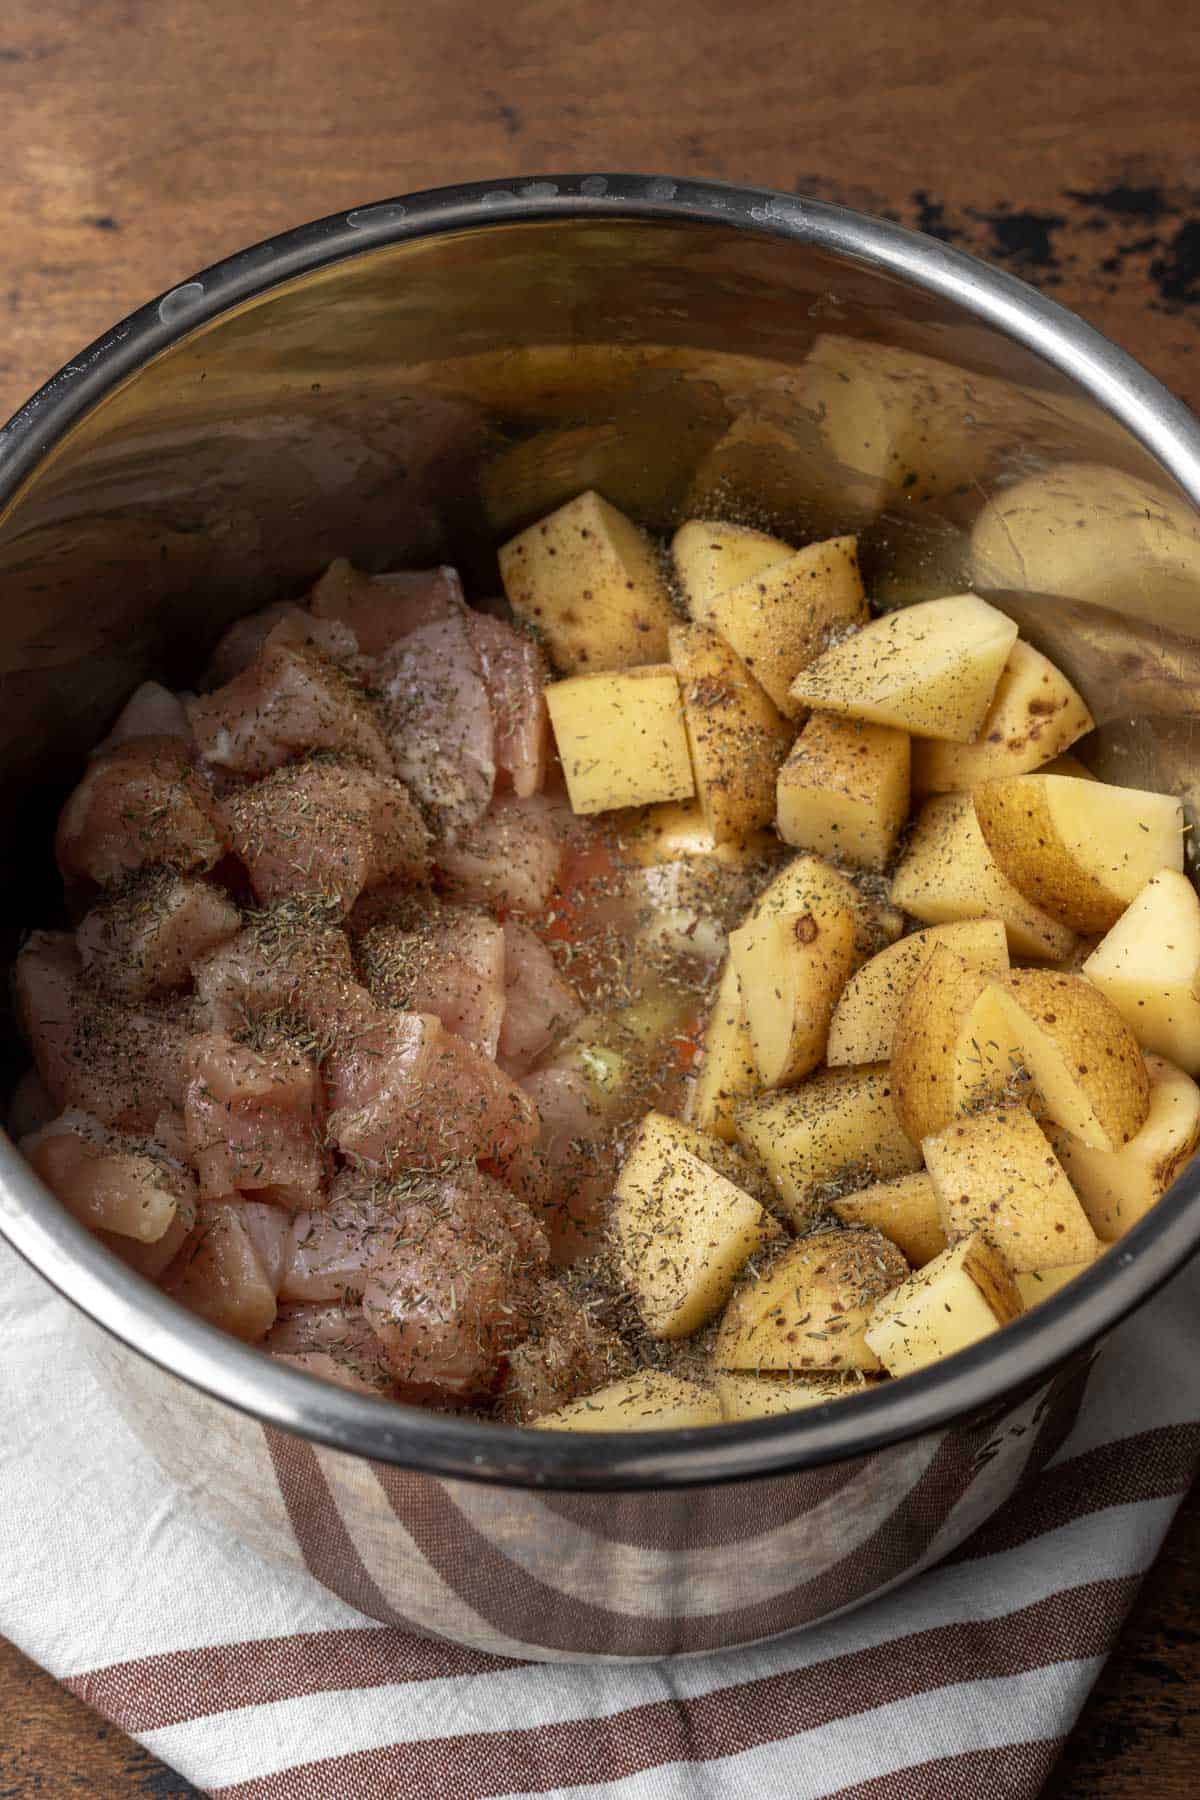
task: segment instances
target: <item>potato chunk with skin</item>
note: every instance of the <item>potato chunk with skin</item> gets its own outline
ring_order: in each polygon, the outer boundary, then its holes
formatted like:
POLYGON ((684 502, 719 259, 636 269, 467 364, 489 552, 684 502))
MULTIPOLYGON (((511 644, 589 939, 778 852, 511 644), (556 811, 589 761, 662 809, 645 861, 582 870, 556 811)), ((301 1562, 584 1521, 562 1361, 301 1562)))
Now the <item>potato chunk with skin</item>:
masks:
POLYGON ((869 622, 860 632, 829 649, 795 677, 790 692, 793 703, 960 744, 973 742, 981 729, 1017 635, 1017 627, 1000 612, 970 593, 912 605, 869 622))
POLYGON ((84 970, 115 998, 132 1001, 156 998, 187 985, 192 963, 238 934, 241 915, 220 887, 159 868, 146 874, 93 907, 76 930, 76 942, 84 970))
POLYGON ((1006 933, 998 920, 980 919, 929 927, 899 940, 870 959, 851 977, 836 1007, 830 1027, 826 1059, 831 1067, 886 1061, 891 1057, 898 1019, 908 991, 939 945, 972 965, 1005 974, 1009 967, 1006 933))
POLYGON ((984 783, 973 796, 980 828, 1000 872, 1032 902, 1061 923, 1084 933, 1108 931, 1152 876, 1162 869, 1183 869, 1183 820, 1181 802, 1169 796, 1065 777, 1037 773, 984 783))
POLYGON ((865 1226, 878 1230, 896 1246, 914 1268, 922 1267, 946 1247, 946 1236, 941 1224, 936 1193, 929 1175, 922 1170, 860 1189, 831 1203, 830 1210, 847 1226, 865 1226))
POLYGON ((973 789, 987 779, 1030 772, 1054 760, 1095 725, 1080 695, 1047 657, 1019 639, 1013 645, 976 743, 960 744, 921 738, 913 743, 912 778, 914 791, 922 794, 973 789))
POLYGON ((738 842, 769 824, 774 816, 776 777, 794 732, 736 655, 715 631, 701 624, 677 624, 669 632, 670 659, 678 677, 697 797, 715 843, 738 842))
POLYGON ((891 882, 892 903, 926 924, 939 924, 984 917, 998 917, 1005 925, 1011 954, 1033 960, 1058 961, 1074 948, 1075 934, 1028 898, 1000 869, 983 834, 971 794, 950 794, 934 797, 921 810, 912 835, 891 882))
POLYGON ((791 1245, 763 1273, 749 1277, 735 1293, 724 1313, 712 1355, 716 1368, 734 1371, 774 1370, 785 1371, 827 1370, 877 1372, 881 1364, 863 1337, 875 1302, 905 1278, 909 1268, 899 1250, 876 1231, 836 1231, 815 1233, 791 1245))
POLYGON ((937 1194, 943 1229, 952 1244, 981 1230, 996 1244, 1015 1273, 1081 1262, 1096 1253, 1096 1235, 1064 1171, 1027 1107, 1009 1106, 957 1120, 923 1141, 925 1162, 937 1194))
POLYGON ((692 619, 710 624, 711 602, 718 595, 740 585, 794 554, 792 545, 755 529, 714 520, 692 519, 678 528, 671 543, 671 552, 676 576, 692 619))
POLYGON ((909 988, 897 1014, 891 1069, 895 1109, 905 1131, 915 1144, 962 1113, 1010 1095, 1024 1094, 1026 1083, 1019 1043, 1009 1013, 1003 1006, 990 971, 966 962, 943 945, 937 946, 909 988))
POLYGON ((718 1424, 722 1419, 720 1403, 714 1389, 655 1370, 646 1370, 571 1402, 533 1421, 533 1429, 595 1432, 668 1430, 718 1424))
POLYGON ((651 1335, 664 1340, 685 1337, 697 1330, 724 1304, 742 1268, 778 1230, 773 1220, 751 1196, 736 1186, 689 1148, 689 1129, 658 1113, 650 1113, 640 1124, 628 1148, 616 1183, 613 1222, 623 1273, 651 1335))
POLYGON ((551 685, 545 694, 573 811, 578 814, 690 797, 695 789, 678 680, 669 663, 614 672, 579 675, 551 685))
POLYGON ((1074 1264, 1038 1271, 1025 1271, 1015 1275, 1014 1279, 1025 1310, 1029 1310, 1048 1298, 1089 1269, 1097 1258, 1093 1257, 1074 1264))
POLYGON ((727 960, 705 1025, 700 1066, 688 1096, 687 1111, 690 1122, 726 1141, 734 1138, 734 1109, 740 1100, 757 1092, 759 1084, 751 1037, 742 1006, 738 974, 732 962, 727 960))
POLYGON ((842 536, 811 545, 763 569, 737 586, 715 595, 706 609, 706 620, 734 650, 783 715, 794 719, 803 716, 806 702, 791 687, 798 674, 821 655, 834 631, 865 622, 868 613, 857 557, 857 539, 842 536))
POLYGON ((556 668, 564 674, 619 669, 664 659, 667 649, 667 630, 674 616, 655 545, 637 526, 595 492, 589 490, 500 547, 499 564, 505 591, 515 616, 538 631, 556 668))
POLYGON ((971 1345, 1018 1317, 1022 1309, 1021 1297, 1006 1259, 981 1231, 970 1236, 940 1254, 877 1304, 864 1337, 869 1347, 892 1376, 909 1374, 971 1345))
POLYGON ((1101 992, 1079 975, 1045 970, 1017 969, 996 984, 1020 1050, 1020 1059, 1033 1082, 1035 1107, 1092 1147, 1110 1152, 1131 1139, 1145 1122, 1149 1103, 1149 1083, 1135 1037, 1117 1011, 1101 992))
POLYGON ((802 912, 769 913, 734 930, 729 936, 729 954, 736 972, 759 1080, 765 1088, 804 1077, 823 1059, 831 1012, 854 966, 854 919, 847 910, 813 907, 802 912))
POLYGON ((761 892, 746 917, 746 923, 758 922, 773 915, 810 912, 822 915, 845 909, 855 922, 855 964, 864 961, 901 936, 905 922, 898 911, 868 898, 846 875, 818 856, 805 852, 786 861, 761 892))
POLYGON ((886 1065, 860 1069, 820 1071, 798 1088, 763 1096, 741 1104, 735 1115, 737 1137, 767 1170, 796 1226, 803 1229, 824 1205, 865 1178, 885 1179, 919 1170, 922 1157, 903 1131, 893 1103, 891 1078, 886 1065))
POLYGON ((1154 875, 1083 964, 1082 972, 1121 1013, 1142 1047, 1169 1059, 1194 1076, 1200 1073, 1200 999, 1196 990, 1200 977, 1200 899, 1185 874, 1167 868, 1154 875))
POLYGON ((1144 1059, 1150 1083, 1149 1110, 1140 1132, 1112 1154, 1089 1148, 1057 1126, 1046 1125, 1046 1133, 1098 1236, 1107 1243, 1116 1240, 1141 1219, 1163 1195, 1200 1147, 1200 1090, 1190 1076, 1161 1057, 1149 1053, 1144 1059))
POLYGON ((725 1371, 715 1375, 715 1385, 724 1421, 731 1422, 774 1416, 830 1403, 865 1391, 867 1385, 864 1380, 841 1374, 815 1374, 804 1376, 773 1375, 769 1373, 749 1374, 725 1371))
POLYGON ((784 842, 869 869, 882 870, 889 861, 909 810, 910 739, 904 731, 815 713, 803 728, 776 780, 777 831, 784 842))

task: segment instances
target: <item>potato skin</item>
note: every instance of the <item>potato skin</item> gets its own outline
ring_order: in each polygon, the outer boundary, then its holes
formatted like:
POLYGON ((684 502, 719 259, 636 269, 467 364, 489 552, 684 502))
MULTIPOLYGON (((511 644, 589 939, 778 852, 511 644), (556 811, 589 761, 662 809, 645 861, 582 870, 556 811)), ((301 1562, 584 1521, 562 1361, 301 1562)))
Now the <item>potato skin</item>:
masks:
POLYGON ((879 1372, 880 1363, 863 1337, 874 1303, 908 1274, 908 1266, 900 1251, 878 1232, 867 1230, 818 1232, 791 1245, 763 1275, 749 1279, 735 1292, 723 1317, 712 1359, 717 1368, 738 1371, 771 1370, 800 1372, 824 1370, 879 1372))
POLYGON ((973 789, 988 779, 1025 773, 1045 766, 1093 728, 1094 721, 1081 697, 1069 681, 1043 654, 1019 639, 1014 643, 977 741, 967 745, 919 738, 913 745, 912 781, 915 793, 925 794, 973 789))
POLYGON ((715 843, 739 843, 770 823, 774 817, 777 773, 790 745, 794 731, 720 634, 704 624, 674 624, 669 631, 669 657, 677 675, 698 801, 715 843))
POLYGON ((1005 932, 1001 921, 980 919, 928 927, 899 940, 864 963, 847 984, 832 1016, 826 1058, 831 1067, 886 1061, 892 1056, 897 1021, 907 992, 934 951, 940 944, 967 962, 1000 973, 1008 972, 1009 962, 1005 932))

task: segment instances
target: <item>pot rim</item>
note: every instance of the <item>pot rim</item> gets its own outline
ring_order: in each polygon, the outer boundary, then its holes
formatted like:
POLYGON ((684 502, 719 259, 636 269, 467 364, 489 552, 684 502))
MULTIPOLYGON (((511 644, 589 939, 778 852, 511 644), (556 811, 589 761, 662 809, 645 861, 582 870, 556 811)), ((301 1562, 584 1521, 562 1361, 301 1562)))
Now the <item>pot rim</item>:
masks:
MULTIPOLYGON (((0 1134, 0 1235, 87 1317, 149 1361, 253 1418, 336 1449, 440 1476, 560 1490, 647 1489, 752 1478, 857 1458, 987 1410, 1014 1392, 1027 1391, 1093 1344, 1165 1282, 1200 1246, 1200 1163, 1189 1169, 1143 1221, 1089 1271, 998 1335, 929 1368, 853 1398, 761 1421, 697 1429, 635 1433, 548 1433, 429 1412, 343 1390, 282 1365, 203 1322, 134 1274, 66 1213, 5 1137, 0 1134)), ((0 510, 59 441, 105 394, 197 327, 293 278, 405 239, 535 221, 614 218, 728 227, 817 247, 947 300, 1029 349, 1088 394, 1135 437, 1200 507, 1200 422, 1137 362, 1072 313, 1008 273, 906 228, 822 201, 713 182, 619 173, 589 173, 463 184, 382 201, 303 225, 215 264, 129 315, 59 371, 0 430, 0 510)))

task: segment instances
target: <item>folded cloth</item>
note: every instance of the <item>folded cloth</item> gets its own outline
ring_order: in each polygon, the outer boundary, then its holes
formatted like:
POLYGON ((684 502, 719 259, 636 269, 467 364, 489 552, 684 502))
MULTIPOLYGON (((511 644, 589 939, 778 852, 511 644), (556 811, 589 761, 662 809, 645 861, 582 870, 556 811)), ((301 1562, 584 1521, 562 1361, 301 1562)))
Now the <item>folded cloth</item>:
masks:
POLYGON ((349 1608, 305 1574, 270 1566, 211 1521, 132 1438, 92 1376, 83 1320, 0 1245, 0 1324, 6 1373, 0 1400, 0 1632, 205 1793, 227 1800, 466 1800, 538 1794, 606 1800, 852 1800, 979 1800, 1036 1795, 1099 1669, 1200 1457, 1200 1275, 1189 1270, 1110 1338, 1094 1367, 1079 1422, 1050 1465, 946 1563, 866 1608, 783 1641, 678 1663, 586 1666, 516 1663, 378 1625, 349 1608))

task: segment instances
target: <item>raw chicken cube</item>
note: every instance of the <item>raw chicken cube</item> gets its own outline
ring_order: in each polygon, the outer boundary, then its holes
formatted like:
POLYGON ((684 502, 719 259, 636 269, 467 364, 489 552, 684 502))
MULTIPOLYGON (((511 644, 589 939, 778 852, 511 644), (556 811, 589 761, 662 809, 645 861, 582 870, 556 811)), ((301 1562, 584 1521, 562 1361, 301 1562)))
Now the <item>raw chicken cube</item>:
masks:
POLYGON ((280 600, 236 621, 228 627, 213 651, 208 667, 206 685, 211 689, 226 685, 253 663, 269 637, 282 625, 288 628, 275 641, 301 644, 310 643, 333 661, 343 665, 354 662, 358 647, 353 633, 335 621, 320 621, 294 602, 280 600))
POLYGON ((539 793, 545 782, 549 758, 549 721, 544 692, 548 668, 537 644, 504 620, 478 612, 467 613, 468 630, 479 658, 493 720, 497 774, 520 798, 539 793))
POLYGON ((424 880, 429 870, 428 834, 408 792, 401 783, 345 761, 318 759, 289 766, 232 796, 225 807, 233 846, 248 870, 257 897, 265 903, 301 894, 329 896, 345 913, 364 889, 389 880, 424 880))
POLYGON ((312 589, 309 603, 315 619, 337 622, 349 629, 362 656, 378 658, 419 627, 463 612, 462 588, 456 571, 449 567, 368 575, 357 570, 344 558, 336 558, 312 589))
POLYGON ((196 992, 207 1030, 237 1033, 258 1021, 271 1021, 290 1036, 289 1026, 303 1026, 309 1036, 322 1038, 342 1026, 351 1030, 365 1017, 375 1019, 374 1003, 357 981, 348 938, 334 921, 335 908, 306 900, 281 901, 251 916, 238 935, 197 961, 193 970, 196 992))
POLYGON ((114 1134, 92 1115, 70 1109, 40 1131, 22 1141, 21 1150, 39 1176, 74 1217, 93 1230, 100 1230, 145 1244, 157 1244, 174 1224, 182 1206, 189 1220, 194 1210, 197 1187, 192 1173, 147 1142, 114 1134))
POLYGON ((239 932, 242 917, 223 891, 205 881, 160 869, 144 873, 93 907, 77 929, 76 940, 84 970, 111 996, 133 1002, 160 996, 188 985, 192 962, 239 932))
POLYGON ((527 801, 501 795, 484 818, 454 842, 441 842, 436 849, 436 860, 446 892, 453 897, 504 912, 513 910, 537 917, 545 910, 555 889, 563 862, 564 848, 550 810, 537 798, 527 801))
POLYGON ((96 746, 93 755, 104 753, 130 740, 147 737, 179 739, 191 755, 196 749, 182 698, 155 681, 146 681, 135 690, 114 723, 107 737, 96 746))
POLYGON ((293 1218, 288 1212, 271 1203, 225 1196, 221 1201, 234 1211, 256 1251, 260 1265, 273 1293, 278 1297, 290 1269, 294 1245, 292 1231, 293 1218))
POLYGON ((363 1317, 361 1305, 301 1305, 281 1309, 275 1325, 264 1340, 261 1347, 282 1362, 357 1393, 391 1395, 395 1385, 380 1344, 363 1317))
POLYGON ((239 1192, 257 1193, 292 1211, 322 1206, 327 1189, 328 1167, 324 1143, 324 1091, 315 1063, 289 1045, 257 1050, 222 1034, 207 1034, 193 1039, 187 1049, 184 1111, 192 1163, 198 1172, 201 1196, 207 1199, 239 1192))
POLYGON ((209 1201, 200 1205, 197 1224, 163 1280, 164 1289, 192 1312, 246 1342, 256 1342, 264 1336, 276 1318, 276 1298, 271 1283, 236 1205, 209 1201))
POLYGON ((182 871, 213 867, 225 849, 217 806, 208 784, 192 764, 186 745, 177 737, 133 738, 93 758, 84 776, 64 806, 58 822, 56 852, 60 869, 66 879, 88 878, 104 886, 145 867, 160 864, 182 871))
POLYGON ((504 1071, 517 1079, 527 1073, 558 1039, 583 1017, 583 1006, 559 971, 551 952, 529 927, 511 917, 503 925, 505 956, 505 996, 497 1059, 504 1071))
POLYGON ((469 908, 433 907, 409 929, 386 925, 377 926, 362 937, 357 951, 366 986, 379 1006, 436 1015, 445 1027, 488 1057, 495 1058, 505 1009, 505 929, 486 914, 469 908))
POLYGON ((453 840, 479 823, 491 801, 495 777, 495 732, 481 662, 463 615, 454 614, 417 628, 380 659, 377 667, 383 717, 397 772, 432 815, 441 834, 453 840))

